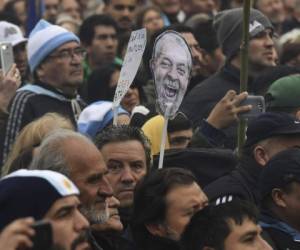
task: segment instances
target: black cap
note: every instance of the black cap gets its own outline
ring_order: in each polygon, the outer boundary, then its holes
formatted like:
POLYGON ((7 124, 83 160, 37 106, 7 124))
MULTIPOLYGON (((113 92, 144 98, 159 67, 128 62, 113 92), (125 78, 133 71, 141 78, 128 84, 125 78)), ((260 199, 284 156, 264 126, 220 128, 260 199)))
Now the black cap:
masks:
POLYGON ((249 122, 247 132, 246 131, 247 139, 245 145, 245 147, 251 146, 263 140, 274 136, 285 135, 300 134, 300 121, 292 115, 286 113, 276 112, 267 112, 260 115, 254 119, 249 122))
POLYGON ((263 199, 267 195, 271 193, 274 188, 281 188, 285 186, 289 183, 293 181, 300 182, 300 148, 290 148, 292 149, 285 150, 281 152, 276 155, 267 163, 262 172, 260 176, 260 191, 263 199))

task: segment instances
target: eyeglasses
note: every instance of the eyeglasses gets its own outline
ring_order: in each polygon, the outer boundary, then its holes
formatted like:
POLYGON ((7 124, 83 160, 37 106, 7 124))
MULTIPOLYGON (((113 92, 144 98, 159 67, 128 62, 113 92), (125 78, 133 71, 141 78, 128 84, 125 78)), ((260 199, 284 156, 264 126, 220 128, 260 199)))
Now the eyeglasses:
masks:
POLYGON ((48 58, 58 59, 61 60, 70 61, 74 59, 74 56, 78 57, 81 60, 85 58, 86 54, 86 50, 80 47, 73 49, 66 49, 59 52, 55 54, 51 55, 48 56, 48 58))

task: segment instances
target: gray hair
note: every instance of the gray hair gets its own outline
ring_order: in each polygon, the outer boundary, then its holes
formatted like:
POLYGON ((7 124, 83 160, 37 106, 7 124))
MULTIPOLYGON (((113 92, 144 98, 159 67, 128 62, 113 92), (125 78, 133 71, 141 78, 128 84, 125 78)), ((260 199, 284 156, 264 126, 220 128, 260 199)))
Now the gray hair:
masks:
POLYGON ((83 141, 89 144, 93 144, 92 141, 80 133, 65 129, 57 129, 48 135, 42 142, 38 149, 38 153, 33 159, 29 169, 52 170, 63 174, 69 177, 70 175, 70 168, 68 165, 64 149, 67 145, 67 140, 74 139, 78 140, 83 141))

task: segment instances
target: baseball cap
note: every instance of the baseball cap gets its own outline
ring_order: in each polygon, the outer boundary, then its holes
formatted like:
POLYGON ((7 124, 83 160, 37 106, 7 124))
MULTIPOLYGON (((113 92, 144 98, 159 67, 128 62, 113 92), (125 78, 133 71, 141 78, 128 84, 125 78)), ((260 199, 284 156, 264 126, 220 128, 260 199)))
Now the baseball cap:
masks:
POLYGON ((27 41, 27 40, 23 35, 21 30, 17 25, 10 23, 6 21, 1 21, 0 24, 0 42, 8 42, 12 44, 12 46, 15 46, 19 44, 27 41))
POLYGON ((283 77, 275 81, 269 88, 265 96, 266 106, 269 107, 300 107, 300 74, 293 74, 295 75, 291 75, 283 77))
POLYGON ((247 138, 245 145, 245 147, 251 146, 260 141, 274 136, 284 135, 299 134, 300 136, 300 121, 292 115, 287 113, 279 112, 267 112, 260 115, 249 122, 246 134, 247 138))
POLYGON ((273 157, 271 159, 266 165, 263 169, 260 178, 260 182, 259 186, 262 197, 264 197, 272 192, 273 188, 281 188, 293 181, 300 182, 300 148, 292 148, 283 151, 277 154, 273 157))

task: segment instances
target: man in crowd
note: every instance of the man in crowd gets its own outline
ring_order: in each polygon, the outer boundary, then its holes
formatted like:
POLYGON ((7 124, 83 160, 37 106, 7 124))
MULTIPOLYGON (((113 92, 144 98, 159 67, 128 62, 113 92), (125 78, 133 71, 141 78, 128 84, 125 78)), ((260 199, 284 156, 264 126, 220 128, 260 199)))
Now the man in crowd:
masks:
POLYGON ((116 59, 117 49, 118 44, 117 33, 117 23, 110 16, 104 15, 93 15, 85 19, 80 28, 79 35, 81 41, 83 45, 87 51, 87 56, 84 62, 84 78, 86 82, 93 69, 94 70, 102 66, 113 63, 116 59))
POLYGON ((282 33, 282 25, 285 20, 286 16, 285 12, 285 8, 283 0, 255 0, 253 6, 255 8, 262 12, 271 21, 274 26, 277 33, 280 34, 282 33))
POLYGON ((229 250, 233 249, 238 250, 272 250, 271 246, 261 237, 262 230, 258 223, 258 210, 252 205, 244 201, 234 200, 233 201, 222 203, 216 206, 215 205, 211 205, 198 212, 193 216, 182 237, 184 249, 189 250, 197 249, 198 250, 229 250))
POLYGON ((33 169, 47 169, 59 172, 66 175, 74 182, 81 192, 80 197, 82 204, 82 211, 91 224, 96 223, 101 223, 103 218, 105 221, 105 209, 107 198, 112 197, 112 189, 107 178, 107 169, 105 163, 101 154, 92 142, 84 136, 78 133, 71 131, 62 129, 53 132, 43 141, 39 148, 39 151, 34 158, 30 168, 33 169))
POLYGON ((96 138, 95 143, 102 154, 108 170, 107 178, 112 186, 114 195, 120 202, 120 213, 122 222, 126 228, 131 212, 131 208, 133 204, 133 195, 136 184, 147 172, 150 168, 151 160, 150 146, 148 140, 139 128, 127 126, 118 126, 116 127, 108 128, 99 134, 96 138))
POLYGON ((188 88, 188 90, 192 89, 194 86, 207 77, 208 71, 208 66, 209 68, 208 62, 206 59, 206 53, 200 46, 198 42, 195 37, 193 29, 187 26, 178 24, 180 25, 176 25, 168 27, 168 29, 171 29, 178 32, 183 36, 187 43, 191 51, 193 61, 192 68, 192 76, 189 83, 188 88))
POLYGON ((143 180, 138 183, 135 191, 133 207, 132 231, 134 239, 139 249, 147 250, 148 249, 180 249, 177 245, 182 233, 192 216, 199 210, 204 208, 207 204, 207 198, 197 183, 192 173, 187 170, 179 168, 167 168, 152 172, 146 176, 143 180))
POLYGON ((121 33, 126 32, 131 32, 133 28, 135 15, 135 11, 137 3, 137 0, 104 0, 105 5, 104 9, 104 13, 110 15, 115 21, 117 23, 121 33))
POLYGON ((170 0, 151 0, 152 4, 156 6, 162 11, 162 15, 164 22, 165 26, 169 26, 170 24, 174 24, 181 23, 185 21, 186 16, 182 9, 182 5, 180 1, 181 0, 168 1, 170 0))
POLYGON ((61 0, 61 10, 63 13, 67 13, 69 15, 75 20, 80 23, 81 23, 82 20, 80 6, 78 1, 76 0, 61 0))
POLYGON ((53 24, 55 24, 59 11, 60 4, 60 0, 44 0, 44 9, 43 18, 49 22, 53 24))
POLYGON ((79 189, 81 193, 79 197, 82 204, 81 211, 90 222, 92 229, 92 234, 90 235, 92 242, 96 242, 106 250, 107 244, 110 241, 104 236, 108 232, 121 231, 123 227, 118 216, 119 201, 113 197, 113 191, 107 177, 107 167, 100 152, 90 140, 81 134, 71 131, 62 129, 53 132, 44 140, 40 146, 37 154, 34 158, 30 168, 33 169, 48 169, 62 173, 69 177, 76 185, 79 189))
MULTIPOLYGON (((217 73, 196 86, 184 99, 181 109, 192 121, 194 127, 198 126, 201 121, 207 117, 209 113, 218 101, 224 96, 227 91, 231 89, 239 92, 240 72, 241 63, 240 56, 240 48, 242 32, 242 22, 243 12, 241 8, 219 12, 215 17, 214 24, 217 34, 218 40, 226 57, 226 62, 224 67, 217 73)), ((274 66, 277 56, 272 38, 273 34, 273 29, 269 20, 259 11, 251 9, 250 14, 250 25, 249 34, 250 38, 249 45, 249 72, 250 78, 256 76, 267 67, 274 66)), ((236 139, 236 126, 232 126, 224 131, 228 138, 225 145, 227 147, 234 148, 236 139)), ((249 81, 249 89, 251 92, 251 81, 249 81)))
POLYGON ((267 232, 276 248, 277 249, 299 249, 300 247, 299 239, 300 235, 300 227, 299 210, 300 204, 299 200, 300 190, 300 152, 299 148, 294 148, 283 151, 270 160, 267 164, 262 173, 260 181, 260 189, 262 197, 262 204, 261 202, 262 213, 260 225, 267 232))
POLYGON ((183 6, 183 9, 188 18, 196 14, 202 13, 213 16, 212 15, 216 14, 220 7, 220 1, 218 0, 187 0, 183 6))
POLYGON ((26 84, 25 83, 28 79, 29 75, 27 58, 26 47, 27 40, 23 35, 21 29, 16 25, 5 21, 1 21, 0 24, 0 42, 4 42, 11 43, 13 47, 14 60, 21 75, 21 80, 22 84, 26 84))
MULTIPOLYGON (((63 175, 52 171, 24 170, 19 170, 7 176, 0 181, 0 231, 5 230, 5 226, 17 219, 28 217, 32 217, 36 221, 42 220, 50 223, 52 230, 52 237, 53 245, 59 249, 63 249, 68 250, 75 249, 76 246, 86 250, 88 246, 85 235, 89 225, 88 221, 84 217, 79 210, 80 202, 78 198, 79 192, 75 185, 69 179, 63 175)), ((19 250, 24 244, 30 247, 33 243, 31 238, 34 234, 31 227, 34 221, 32 219, 27 221, 27 226, 24 226, 24 230, 14 233, 19 234, 19 238, 28 239, 20 242, 19 250)), ((4 249, 2 245, 0 247, 4 249)))
POLYGON ((219 202, 221 199, 227 200, 237 197, 241 199, 248 200, 258 205, 260 200, 260 194, 257 180, 258 180, 262 170, 270 159, 278 153, 286 149, 300 145, 300 123, 294 116, 284 113, 268 113, 262 114, 249 123, 248 128, 246 133, 247 139, 242 151, 242 155, 237 169, 211 183, 203 189, 211 201, 219 202))
POLYGON ((40 20, 35 27, 29 36, 27 48, 29 65, 34 78, 34 84, 26 85, 18 91, 12 102, 6 128, 5 134, 3 154, 4 161, 15 139, 19 132, 25 125, 48 112, 57 112, 71 119, 74 125, 84 105, 77 95, 77 88, 81 85, 83 78, 82 60, 86 52, 80 46, 79 38, 72 33, 61 27, 50 24, 44 20, 40 20))

